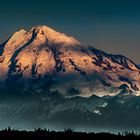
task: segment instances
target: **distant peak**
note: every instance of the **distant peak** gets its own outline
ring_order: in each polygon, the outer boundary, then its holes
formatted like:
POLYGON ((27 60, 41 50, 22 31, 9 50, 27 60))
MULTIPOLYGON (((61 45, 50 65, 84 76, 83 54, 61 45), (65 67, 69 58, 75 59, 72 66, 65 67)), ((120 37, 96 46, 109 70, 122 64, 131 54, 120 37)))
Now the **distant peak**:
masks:
POLYGON ((49 27, 45 25, 40 25, 33 27, 30 31, 30 32, 34 32, 33 31, 37 33, 38 34, 50 34, 48 35, 59 33, 60 35, 60 33, 49 27))
POLYGON ((33 27, 30 31, 30 32, 34 32, 33 31, 37 33, 39 37, 40 36, 42 35, 45 36, 47 40, 51 43, 62 44, 62 43, 68 45, 78 45, 80 44, 77 40, 70 36, 68 36, 63 33, 58 32, 51 28, 45 25, 40 25, 33 27))
POLYGON ((45 25, 38 25, 34 27, 31 29, 38 30, 53 30, 53 29, 45 25))

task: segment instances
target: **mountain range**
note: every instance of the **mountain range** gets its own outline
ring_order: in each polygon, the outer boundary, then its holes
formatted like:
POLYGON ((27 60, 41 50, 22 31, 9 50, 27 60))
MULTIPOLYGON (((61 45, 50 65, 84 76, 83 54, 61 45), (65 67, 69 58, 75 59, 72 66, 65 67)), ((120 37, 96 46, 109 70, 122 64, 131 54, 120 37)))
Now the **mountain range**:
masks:
POLYGON ((37 26, 28 31, 22 29, 13 34, 7 41, 0 45, 0 94, 3 98, 4 95, 8 96, 12 99, 10 100, 4 97, 4 100, 1 99, 0 108, 0 119, 3 125, 21 126, 21 124, 27 127, 26 123, 31 127, 44 127, 48 124, 59 124, 66 127, 79 127, 83 126, 92 127, 103 127, 107 128, 114 127, 138 127, 140 123, 138 119, 140 115, 140 104, 139 100, 140 90, 140 67, 127 57, 120 55, 113 55, 88 45, 84 45, 72 37, 56 31, 44 25, 42 26, 37 26), (16 97, 23 97, 20 99, 16 97))

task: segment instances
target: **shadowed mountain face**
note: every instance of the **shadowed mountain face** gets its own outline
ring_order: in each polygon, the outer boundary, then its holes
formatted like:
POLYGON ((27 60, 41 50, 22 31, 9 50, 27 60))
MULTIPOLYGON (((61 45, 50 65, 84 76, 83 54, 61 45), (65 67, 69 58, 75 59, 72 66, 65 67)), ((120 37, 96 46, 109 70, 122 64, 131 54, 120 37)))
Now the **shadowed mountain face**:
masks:
POLYGON ((4 43, 0 47, 0 94, 1 98, 0 107, 0 122, 2 122, 2 126, 8 126, 10 125, 19 128, 23 128, 45 127, 48 125, 52 125, 56 126, 72 128, 84 126, 97 128, 95 127, 109 128, 113 127, 122 128, 134 128, 139 126, 140 108, 139 99, 140 91, 140 68, 133 62, 124 56, 108 54, 91 46, 85 46, 72 37, 70 37, 62 33, 57 32, 46 26, 36 26, 29 31, 21 30, 16 33, 4 43), (131 115, 129 114, 131 110, 131 115))

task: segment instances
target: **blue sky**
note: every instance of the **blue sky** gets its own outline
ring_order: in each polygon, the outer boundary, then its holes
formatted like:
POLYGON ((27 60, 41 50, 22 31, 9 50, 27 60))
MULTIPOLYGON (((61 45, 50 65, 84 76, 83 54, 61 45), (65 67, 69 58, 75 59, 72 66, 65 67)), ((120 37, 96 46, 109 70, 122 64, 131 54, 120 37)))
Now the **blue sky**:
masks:
POLYGON ((140 54, 139 56, 140 48, 140 1, 138 0, 36 0, 3 0, 5 1, 0 0, 0 41, 1 43, 13 34, 13 33, 21 28, 28 30, 33 26, 38 25, 47 25, 61 32, 65 32, 66 34, 71 35, 83 43, 95 46, 97 48, 102 49, 111 53, 121 54, 125 55, 133 60, 138 63, 140 63, 140 54))

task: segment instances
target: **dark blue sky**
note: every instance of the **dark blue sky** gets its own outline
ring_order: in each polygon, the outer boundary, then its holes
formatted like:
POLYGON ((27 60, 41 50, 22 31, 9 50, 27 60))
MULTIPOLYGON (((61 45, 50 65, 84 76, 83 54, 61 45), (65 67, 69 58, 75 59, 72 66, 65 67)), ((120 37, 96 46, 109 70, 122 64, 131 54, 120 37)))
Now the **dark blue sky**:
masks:
POLYGON ((36 0, 0 0, 0 42, 4 41, 16 31, 20 29, 20 28, 29 29, 33 26, 40 24, 44 24, 49 26, 61 32, 65 32, 65 33, 73 36, 77 39, 83 43, 92 45, 97 48, 102 49, 111 53, 123 54, 135 61, 135 62, 140 63, 140 54, 139 56, 140 48, 140 0, 36 0))

